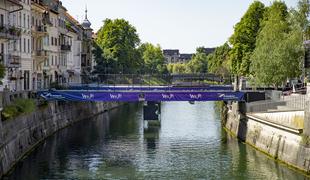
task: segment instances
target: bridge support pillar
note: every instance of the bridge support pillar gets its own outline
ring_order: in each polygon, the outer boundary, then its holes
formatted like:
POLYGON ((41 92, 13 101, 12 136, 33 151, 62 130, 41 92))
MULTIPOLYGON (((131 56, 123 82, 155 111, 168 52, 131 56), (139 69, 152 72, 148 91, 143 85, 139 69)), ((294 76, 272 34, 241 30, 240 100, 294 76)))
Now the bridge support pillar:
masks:
POLYGON ((161 112, 161 107, 160 109, 161 102, 157 102, 149 101, 150 102, 145 102, 143 109, 144 126, 147 128, 148 127, 155 126, 159 127, 161 124, 160 118, 161 112))

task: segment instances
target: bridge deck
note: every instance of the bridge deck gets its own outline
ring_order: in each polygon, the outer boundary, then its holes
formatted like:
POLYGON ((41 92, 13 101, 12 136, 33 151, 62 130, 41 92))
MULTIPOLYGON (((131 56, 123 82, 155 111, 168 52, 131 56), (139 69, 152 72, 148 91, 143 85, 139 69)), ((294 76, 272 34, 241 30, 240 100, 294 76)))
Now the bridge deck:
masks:
POLYGON ((233 92, 231 86, 217 86, 195 87, 178 87, 158 86, 140 87, 134 86, 130 87, 120 86, 108 86, 106 87, 72 87, 67 90, 51 90, 43 91, 39 92, 39 95, 47 100, 75 101, 108 101, 106 102, 113 101, 132 102, 145 101, 243 101, 245 92, 233 92))

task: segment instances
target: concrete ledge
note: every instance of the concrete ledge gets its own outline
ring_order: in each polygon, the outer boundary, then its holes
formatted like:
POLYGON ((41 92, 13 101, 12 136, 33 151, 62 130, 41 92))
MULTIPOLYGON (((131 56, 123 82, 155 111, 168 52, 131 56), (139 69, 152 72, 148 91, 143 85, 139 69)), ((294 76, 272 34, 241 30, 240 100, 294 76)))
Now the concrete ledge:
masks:
POLYGON ((247 114, 246 117, 256 121, 273 127, 276 128, 287 131, 288 132, 296 134, 302 134, 303 130, 304 129, 298 129, 282 125, 277 123, 271 122, 267 120, 260 117, 254 116, 256 115, 251 115, 247 114))

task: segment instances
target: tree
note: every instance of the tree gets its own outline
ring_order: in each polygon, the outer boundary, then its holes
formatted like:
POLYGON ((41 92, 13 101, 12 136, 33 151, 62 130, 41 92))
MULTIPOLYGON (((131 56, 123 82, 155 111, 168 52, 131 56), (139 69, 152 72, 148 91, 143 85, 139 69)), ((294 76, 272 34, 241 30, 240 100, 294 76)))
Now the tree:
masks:
POLYGON ((103 54, 104 58, 111 62, 112 61, 114 62, 110 64, 115 64, 115 73, 122 72, 126 73, 135 72, 140 64, 139 59, 139 54, 136 49, 140 42, 140 40, 135 27, 133 26, 127 21, 123 19, 117 19, 113 20, 109 19, 106 19, 103 26, 100 29, 97 34, 96 42, 101 49, 103 50, 103 54))
POLYGON ((229 59, 229 54, 231 49, 227 42, 225 44, 221 46, 216 48, 214 52, 212 54, 208 55, 208 72, 220 75, 223 77, 229 73, 229 63, 228 65, 229 59))
POLYGON ((235 25, 234 30, 234 34, 230 37, 229 42, 233 46, 230 52, 231 68, 233 73, 237 75, 249 75, 249 68, 251 63, 250 60, 251 55, 255 48, 256 44, 256 39, 261 27, 261 22, 264 17, 265 7, 260 1, 256 1, 252 3, 247 11, 241 19, 240 22, 235 25))
POLYGON ((155 73, 164 73, 166 69, 164 65, 164 61, 165 59, 161 48, 159 45, 155 46, 153 44, 149 43, 144 43, 139 47, 139 51, 143 60, 144 65, 143 68, 144 72, 155 73))
POLYGON ((287 19, 288 15, 287 9, 285 3, 281 2, 275 1, 269 9, 268 7, 268 12, 264 22, 263 27, 257 39, 257 43, 256 48, 251 58, 252 62, 251 66, 251 70, 257 84, 277 87, 283 84, 288 78, 297 77, 301 74, 301 65, 303 54, 302 41, 302 28, 297 26, 292 27, 292 23, 290 26, 287 19))
POLYGON ((208 69, 208 61, 207 56, 206 54, 201 52, 197 52, 187 64, 186 67, 186 72, 189 73, 207 73, 208 69))
POLYGON ((186 64, 178 63, 171 63, 167 65, 167 69, 169 73, 180 74, 181 74, 185 73, 186 69, 186 64))
POLYGON ((310 13, 310 0, 300 0, 298 3, 297 9, 292 9, 290 19, 289 19, 291 24, 296 24, 301 27, 304 33, 304 39, 310 39, 310 19, 309 21, 310 13))

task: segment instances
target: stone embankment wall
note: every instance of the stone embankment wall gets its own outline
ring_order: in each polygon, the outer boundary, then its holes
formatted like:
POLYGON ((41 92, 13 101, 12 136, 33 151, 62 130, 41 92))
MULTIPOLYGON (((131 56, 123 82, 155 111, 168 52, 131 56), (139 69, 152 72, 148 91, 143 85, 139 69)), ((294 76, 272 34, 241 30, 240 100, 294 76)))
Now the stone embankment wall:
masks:
POLYGON ((2 122, 0 119, 0 178, 6 173, 23 157, 28 153, 43 140, 59 130, 73 124, 78 121, 89 118, 96 115, 117 107, 121 104, 112 102, 108 103, 99 103, 89 102, 85 103, 65 102, 51 102, 46 107, 39 109, 32 114, 21 116, 13 120, 9 120, 2 122))
MULTIPOLYGON (((279 123, 270 122, 263 118, 254 118, 251 114, 247 114, 244 110, 244 106, 237 103, 232 103, 234 104, 228 106, 229 110, 227 114, 227 118, 225 124, 225 128, 241 140, 281 162, 310 174, 310 148, 306 146, 303 142, 303 137, 305 134, 297 128, 291 128, 287 126, 279 123)), ((300 112, 296 112, 297 116, 293 116, 294 119, 300 119, 300 112)), ((281 122, 281 120, 274 118, 275 121, 281 122)), ((292 125, 296 124, 296 122, 292 121, 292 125)), ((268 115, 269 118, 273 116, 268 115)), ((307 125, 305 122, 305 128, 307 125)), ((286 123, 289 122, 287 119, 286 123)))

